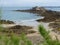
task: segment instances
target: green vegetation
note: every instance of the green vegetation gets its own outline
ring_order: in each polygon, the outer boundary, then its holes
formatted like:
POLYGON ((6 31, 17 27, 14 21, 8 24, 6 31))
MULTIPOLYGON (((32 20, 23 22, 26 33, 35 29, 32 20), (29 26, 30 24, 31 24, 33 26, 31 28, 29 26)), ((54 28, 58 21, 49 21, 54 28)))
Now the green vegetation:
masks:
POLYGON ((39 27, 39 31, 42 36, 43 36, 44 40, 44 41, 43 45, 60 45, 60 41, 56 38, 56 40, 52 40, 49 34, 49 32, 47 32, 45 28, 41 25, 39 27))
POLYGON ((2 13, 0 8, 0 20, 1 18, 1 13, 2 13))
POLYGON ((22 35, 18 36, 14 34, 10 35, 12 36, 0 35, 0 45, 32 45, 31 41, 29 41, 25 35, 26 34, 20 34, 22 35))

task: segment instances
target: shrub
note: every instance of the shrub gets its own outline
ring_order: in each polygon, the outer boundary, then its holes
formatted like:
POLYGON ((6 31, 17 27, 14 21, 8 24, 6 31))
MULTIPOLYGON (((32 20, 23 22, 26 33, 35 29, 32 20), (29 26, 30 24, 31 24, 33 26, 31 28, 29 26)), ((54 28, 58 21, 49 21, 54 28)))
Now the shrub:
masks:
POLYGON ((58 39, 54 40, 52 40, 49 34, 49 32, 47 32, 45 28, 41 25, 39 27, 39 31, 40 33, 43 37, 45 39, 43 45, 60 45, 60 41, 58 39))

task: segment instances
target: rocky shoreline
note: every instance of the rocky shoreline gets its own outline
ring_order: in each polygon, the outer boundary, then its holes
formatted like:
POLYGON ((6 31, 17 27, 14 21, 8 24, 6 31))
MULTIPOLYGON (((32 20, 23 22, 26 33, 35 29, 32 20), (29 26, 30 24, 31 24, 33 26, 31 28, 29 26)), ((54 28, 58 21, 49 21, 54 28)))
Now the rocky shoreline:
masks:
POLYGON ((24 12, 35 13, 41 16, 44 16, 44 19, 40 20, 42 19, 37 20, 39 23, 39 21, 48 22, 54 21, 60 18, 60 12, 49 10, 46 9, 42 7, 33 7, 32 9, 24 10, 14 10, 17 11, 24 12))
MULTIPOLYGON (((45 18, 36 20, 37 22, 41 22, 50 23, 49 26, 49 27, 53 28, 53 30, 57 30, 59 29, 55 29, 59 27, 60 29, 59 22, 60 24, 60 12, 48 10, 43 7, 33 7, 32 9, 24 10, 13 10, 16 11, 25 12, 38 14, 39 16, 43 16, 45 18), (58 24, 57 26, 55 24, 55 23, 58 24), (56 28, 54 28, 55 26, 56 26, 56 28), (49 22, 54 22, 52 23, 49 22), (57 23, 58 21, 59 23, 57 23)), ((6 20, 0 20, 0 23, 3 24, 16 24, 12 21, 6 20)))
POLYGON ((16 34, 23 34, 21 33, 27 34, 34 33, 36 32, 30 29, 34 29, 32 27, 26 26, 16 25, 14 26, 2 28, 4 29, 0 32, 9 33, 11 34, 12 32, 16 34))
POLYGON ((53 28, 53 30, 58 30, 58 29, 55 29, 59 27, 60 28, 59 24, 57 22, 59 22, 60 23, 60 12, 57 11, 48 10, 43 7, 34 7, 32 9, 28 9, 28 10, 15 10, 15 11, 20 11, 20 12, 28 12, 28 13, 34 13, 44 17, 43 19, 39 19, 35 21, 38 21, 38 22, 45 22, 45 23, 50 23, 49 25, 49 27, 53 28), (55 23, 58 24, 57 26, 55 25, 55 23), (54 22, 54 23, 50 23, 50 22, 54 22), (56 26, 56 28, 53 28, 54 27, 56 26), (53 27, 52 25, 54 25, 53 27))
POLYGON ((0 20, 0 24, 15 24, 13 21, 5 20, 0 20))

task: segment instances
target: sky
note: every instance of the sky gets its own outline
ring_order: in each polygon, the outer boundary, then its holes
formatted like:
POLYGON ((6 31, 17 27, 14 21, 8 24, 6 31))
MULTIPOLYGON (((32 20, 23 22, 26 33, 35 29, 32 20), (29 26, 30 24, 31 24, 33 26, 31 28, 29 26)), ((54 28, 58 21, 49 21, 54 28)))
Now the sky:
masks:
POLYGON ((8 7, 12 7, 17 6, 18 8, 18 6, 20 7, 24 7, 28 6, 26 7, 31 6, 60 6, 60 0, 0 0, 0 6, 4 6, 3 7, 5 6, 8 7))

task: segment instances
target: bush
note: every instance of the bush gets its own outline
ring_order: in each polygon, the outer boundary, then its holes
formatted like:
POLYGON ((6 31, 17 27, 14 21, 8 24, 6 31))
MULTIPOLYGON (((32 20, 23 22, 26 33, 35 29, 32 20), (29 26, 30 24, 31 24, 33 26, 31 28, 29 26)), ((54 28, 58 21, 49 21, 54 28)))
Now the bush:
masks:
POLYGON ((60 45, 60 41, 58 39, 54 40, 52 40, 49 34, 49 32, 47 32, 45 28, 41 25, 39 27, 39 31, 40 33, 43 37, 45 39, 43 45, 60 45))

